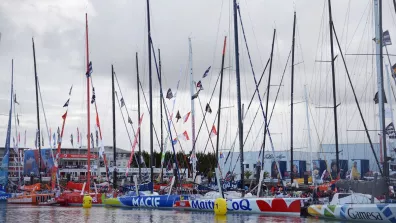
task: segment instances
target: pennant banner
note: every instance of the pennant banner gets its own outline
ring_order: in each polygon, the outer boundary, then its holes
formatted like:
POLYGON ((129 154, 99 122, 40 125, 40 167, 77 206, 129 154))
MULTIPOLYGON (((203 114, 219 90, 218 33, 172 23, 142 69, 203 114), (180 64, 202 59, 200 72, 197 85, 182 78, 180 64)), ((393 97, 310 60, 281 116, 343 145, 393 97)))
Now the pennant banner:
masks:
POLYGON ((128 175, 128 171, 133 160, 134 152, 136 145, 139 142, 137 142, 139 134, 140 134, 141 123, 143 118, 144 112, 139 119, 138 128, 135 134, 134 142, 133 142, 131 154, 129 159, 126 171, 126 176, 128 175))

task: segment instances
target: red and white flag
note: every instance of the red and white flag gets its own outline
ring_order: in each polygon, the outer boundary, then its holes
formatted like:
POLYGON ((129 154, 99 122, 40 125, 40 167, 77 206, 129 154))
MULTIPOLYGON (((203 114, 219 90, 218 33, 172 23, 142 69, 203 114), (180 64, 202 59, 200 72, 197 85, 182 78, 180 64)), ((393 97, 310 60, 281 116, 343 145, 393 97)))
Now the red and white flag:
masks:
POLYGON ((212 128, 210 135, 210 137, 218 136, 217 135, 217 131, 215 127, 215 125, 213 125, 212 128))
POLYGON ((187 122, 191 112, 189 112, 184 116, 183 120, 184 118, 184 123, 187 122))
POLYGON ((191 139, 189 137, 187 131, 184 131, 183 134, 179 135, 179 138, 187 141, 191 139))
POLYGON ((126 176, 128 175, 128 171, 133 160, 134 152, 136 146, 138 142, 137 139, 138 141, 138 135, 139 137, 141 124, 143 117, 144 113, 143 113, 140 118, 139 121, 138 128, 135 134, 134 142, 133 143, 132 148, 131 155, 129 159, 126 171, 126 176))

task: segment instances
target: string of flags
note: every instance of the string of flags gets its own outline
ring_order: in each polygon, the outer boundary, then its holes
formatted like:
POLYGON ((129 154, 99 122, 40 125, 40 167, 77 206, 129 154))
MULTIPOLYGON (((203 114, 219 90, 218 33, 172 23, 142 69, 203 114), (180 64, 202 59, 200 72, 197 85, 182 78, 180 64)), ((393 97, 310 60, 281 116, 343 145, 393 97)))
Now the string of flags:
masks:
POLYGON ((166 95, 166 98, 170 100, 171 99, 173 98, 173 94, 170 88, 169 88, 166 95))
POLYGON ((201 90, 203 90, 203 86, 201 81, 198 81, 196 85, 196 87, 200 89, 201 90))
POLYGON ((217 135, 217 131, 215 125, 213 125, 212 128, 210 135, 210 137, 218 136, 217 135))
POLYGON ((206 105, 205 111, 211 113, 212 113, 212 110, 208 102, 206 105))
POLYGON ((187 122, 191 112, 188 112, 184 117, 184 122, 183 123, 187 122))
POLYGON ((179 110, 176 115, 177 123, 180 118, 181 120, 181 114, 180 116, 179 110))
POLYGON ((92 91, 91 104, 94 104, 96 100, 95 89, 96 88, 92 87, 92 91))

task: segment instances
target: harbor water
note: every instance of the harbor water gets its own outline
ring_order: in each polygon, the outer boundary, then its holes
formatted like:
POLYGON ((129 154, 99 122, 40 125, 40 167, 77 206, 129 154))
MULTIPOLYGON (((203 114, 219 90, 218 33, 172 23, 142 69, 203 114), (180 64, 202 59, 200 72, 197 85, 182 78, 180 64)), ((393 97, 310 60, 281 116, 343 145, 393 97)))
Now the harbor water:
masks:
POLYGON ((337 221, 323 220, 312 218, 262 216, 264 215, 229 214, 225 216, 216 217, 213 213, 207 212, 194 212, 171 210, 137 209, 109 208, 105 207, 94 207, 87 209, 80 207, 33 206, 29 205, 12 205, 4 203, 0 203, 0 222, 21 223, 65 222, 70 223, 75 223, 90 222, 94 223, 99 222, 113 223, 120 222, 159 223, 173 223, 202 222, 207 223, 216 222, 220 223, 227 222, 245 223, 266 222, 290 222, 297 223, 301 222, 312 223, 336 222, 337 221))

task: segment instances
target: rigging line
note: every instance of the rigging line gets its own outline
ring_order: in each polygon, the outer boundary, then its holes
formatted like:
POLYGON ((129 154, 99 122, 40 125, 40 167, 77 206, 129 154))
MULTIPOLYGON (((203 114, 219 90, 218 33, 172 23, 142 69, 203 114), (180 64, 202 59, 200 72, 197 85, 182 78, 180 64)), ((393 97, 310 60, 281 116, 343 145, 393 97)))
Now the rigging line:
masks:
MULTIPOLYGON (((152 48, 155 65, 158 80, 159 80, 160 93, 164 95, 163 93, 162 84, 160 76, 159 69, 157 64, 156 53, 154 49, 154 45, 151 36, 150 36, 148 41, 152 42, 151 43, 151 48, 152 48)), ((176 166, 177 175, 180 181, 180 172, 178 167, 177 156, 176 151, 175 153, 175 148, 173 143, 171 143, 174 154, 174 159, 176 166)), ((164 104, 165 112, 169 113, 169 110, 167 105, 165 102, 165 97, 163 97, 162 103, 164 104)), ((169 136, 171 141, 173 139, 172 135, 170 123, 168 121, 169 136)), ((172 120, 171 121, 172 123, 172 120)), ((180 186, 181 188, 181 185, 180 186)))
MULTIPOLYGON (((143 98, 144 98, 147 109, 149 113, 151 112, 149 107, 148 104, 145 93, 144 94, 144 89, 140 80, 141 80, 139 77, 139 83, 141 90, 143 94, 143 98)), ((157 141, 158 145, 160 145, 160 143, 156 130, 154 126, 154 123, 151 127, 153 128, 157 141)))
MULTIPOLYGON (((129 131, 126 123, 125 120, 122 110, 122 109, 118 96, 119 95, 115 92, 114 92, 117 98, 117 100, 121 113, 124 124, 125 127, 127 132, 128 138, 129 141, 131 146, 133 145, 132 140, 131 140, 129 131)), ((140 167, 138 160, 136 156, 136 153, 134 153, 134 155, 136 162, 139 168, 139 165, 140 167)))
MULTIPOLYGON (((226 157, 225 164, 226 164, 230 155, 231 151, 233 152, 235 148, 236 142, 237 136, 238 138, 238 133, 239 129, 237 127, 236 135, 232 144, 231 145, 231 149, 230 149, 228 154, 227 155, 227 159, 226 157)), ((257 89, 255 89, 255 91, 250 101, 245 113, 243 117, 247 117, 246 116, 249 110, 253 100, 257 92, 257 89)), ((260 86, 261 82, 267 68, 270 61, 270 58, 269 58, 265 67, 261 75, 258 85, 260 86)), ((264 97, 267 91, 267 88, 264 93, 264 97)), ((258 111, 257 109, 255 117, 256 116, 258 111)), ((247 138, 246 136, 245 143, 247 138)))
MULTIPOLYGON (((210 141, 212 146, 213 152, 215 152, 215 148, 214 147, 213 142, 210 136, 211 130, 210 132, 209 128, 207 124, 207 122, 205 119, 205 125, 209 135, 210 141)), ((199 97, 198 95, 198 99, 202 114, 204 113, 200 98, 199 97)), ((205 111, 206 113, 206 108, 205 111)), ((216 116, 217 118, 217 115, 216 116)))
POLYGON ((356 95, 354 88, 352 84, 348 69, 342 52, 341 49, 334 25, 333 21, 332 23, 331 21, 331 25, 335 35, 340 52, 341 56, 343 60, 346 72, 348 76, 348 79, 352 89, 354 95, 355 101, 357 105, 362 121, 365 128, 367 137, 369 141, 372 151, 378 166, 379 170, 382 176, 383 173, 381 169, 381 166, 379 162, 373 146, 370 136, 369 132, 368 132, 366 124, 361 110, 356 95))
MULTIPOLYGON (((134 137, 136 134, 136 132, 134 128, 133 123, 129 123, 130 116, 128 111, 127 106, 124 99, 123 98, 122 90, 120 86, 116 72, 114 72, 114 75, 119 89, 120 95, 121 93, 121 98, 123 99, 125 108, 128 118, 128 122, 131 126, 133 133, 134 137)), ((132 147, 132 144, 131 137, 128 130, 127 131, 128 137, 132 147)), ((120 110, 124 120, 124 123, 125 121, 122 111, 122 107, 120 107, 120 110)), ((145 168, 147 167, 145 161, 143 164, 143 168, 145 168)), ((118 99, 118 94, 116 94, 119 105, 120 103, 118 99)), ((96 99, 95 101, 95 108, 96 106, 96 99)), ((138 145, 141 143, 139 140, 138 145)), ((158 142, 158 137, 157 140, 158 142)), ((126 127, 127 129, 127 126, 126 127)), ((138 166, 139 168, 139 165, 138 166)))
MULTIPOLYGON (((206 110, 203 116, 203 119, 200 125, 197 135, 195 139, 195 142, 193 146, 194 149, 199 135, 201 131, 202 127, 206 117, 207 112, 206 110)), ((214 87, 210 98, 208 103, 210 104, 211 101, 214 95, 214 93, 216 89, 218 82, 220 78, 220 75, 221 71, 218 76, 214 87)))
MULTIPOLYGON (((266 126, 264 127, 266 128, 273 154, 275 153, 274 147, 271 135, 267 122, 267 117, 264 111, 261 98, 258 87, 258 83, 255 75, 251 59, 246 37, 242 20, 240 9, 239 5, 237 5, 237 8, 240 20, 242 30, 244 39, 245 41, 246 48, 248 55, 253 76, 257 91, 258 91, 258 96, 263 116, 265 123, 266 126)), ((279 170, 280 170, 278 161, 277 160, 276 164, 279 170)), ((282 174, 280 173, 279 173, 281 181, 282 179, 282 174)))

